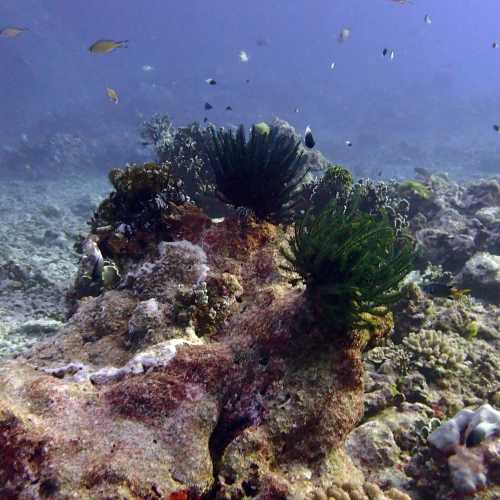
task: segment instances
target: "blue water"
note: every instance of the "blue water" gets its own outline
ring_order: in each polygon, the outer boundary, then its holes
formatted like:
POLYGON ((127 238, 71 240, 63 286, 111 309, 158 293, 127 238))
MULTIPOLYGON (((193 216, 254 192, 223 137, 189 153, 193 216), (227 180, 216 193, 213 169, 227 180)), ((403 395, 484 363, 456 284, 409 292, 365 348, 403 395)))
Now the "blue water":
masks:
MULTIPOLYGON (((389 0, 256 0, 252 1, 204 0, 84 0, 2 0, 0 7, 0 26, 21 26, 30 30, 15 38, 0 38, 0 60, 2 64, 0 130, 0 146, 15 148, 24 133, 31 141, 56 132, 67 132, 94 139, 93 148, 106 148, 107 136, 122 133, 134 138, 139 124, 154 113, 168 113, 177 126, 205 118, 222 126, 283 118, 302 131, 309 124, 314 132, 318 148, 328 157, 366 176, 382 170, 384 177, 411 175, 414 166, 445 170, 457 176, 500 173, 500 135, 493 130, 493 124, 500 123, 500 50, 491 46, 496 39, 500 44, 500 3, 496 0, 413 0, 402 4, 389 0), (129 47, 103 55, 90 54, 88 47, 99 38, 129 40, 129 47), (106 86, 117 90, 121 102, 116 106, 106 97, 106 86), (352 36, 342 44, 336 41, 341 28, 349 27, 352 36), (396 52, 393 61, 381 54, 384 47, 396 52), (247 51, 249 62, 240 62, 239 51, 247 51), (216 78, 217 86, 207 86, 206 78, 216 78), (430 15, 433 24, 425 24, 424 15, 430 15), (205 112, 204 103, 209 102, 214 108, 205 112), (142 69, 147 65, 154 67, 150 72, 142 69)), ((129 138, 124 145, 134 154, 129 138)))

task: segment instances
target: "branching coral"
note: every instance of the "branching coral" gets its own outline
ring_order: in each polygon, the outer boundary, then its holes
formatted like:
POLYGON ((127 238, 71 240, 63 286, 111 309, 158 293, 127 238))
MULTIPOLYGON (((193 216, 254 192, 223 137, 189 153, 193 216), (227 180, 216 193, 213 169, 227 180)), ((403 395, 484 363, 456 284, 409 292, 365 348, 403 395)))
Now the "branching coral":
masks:
POLYGON ((184 190, 197 205, 204 209, 209 216, 219 216, 224 214, 224 206, 215 196, 215 179, 208 163, 207 147, 211 140, 211 135, 208 128, 204 128, 195 122, 187 126, 175 129, 167 116, 160 117, 156 116, 143 125, 142 136, 146 144, 152 145, 159 161, 170 165, 173 174, 183 182, 184 190))
POLYGON ((279 129, 272 127, 268 133, 264 133, 253 127, 247 140, 243 125, 234 134, 232 130, 217 130, 210 128, 212 141, 207 150, 210 165, 214 173, 219 199, 235 207, 250 209, 258 220, 282 220, 290 215, 290 212, 297 200, 297 188, 307 172, 303 168, 302 155, 299 142, 280 133, 279 129))
POLYGON ((354 185, 351 196, 354 198, 359 197, 360 201, 360 210, 368 213, 376 217, 380 217, 382 215, 387 216, 398 232, 404 230, 408 227, 409 202, 398 193, 396 184, 392 182, 376 182, 369 180, 363 180, 354 185))
POLYGON ((361 199, 355 195, 345 206, 336 199, 318 214, 310 212, 295 225, 295 231, 290 243, 290 249, 282 252, 291 265, 285 268, 297 272, 306 286, 306 297, 328 328, 342 332, 352 329, 369 328, 373 324, 365 315, 384 316, 388 313, 387 307, 399 298, 397 286, 411 269, 413 245, 408 239, 398 235, 387 215, 373 216, 360 210, 361 199))
POLYGON ((403 344, 410 353, 412 360, 412 364, 431 378, 441 378, 468 370, 467 366, 464 363, 466 356, 466 342, 459 337, 433 330, 423 330, 419 332, 412 332, 403 340, 403 344))

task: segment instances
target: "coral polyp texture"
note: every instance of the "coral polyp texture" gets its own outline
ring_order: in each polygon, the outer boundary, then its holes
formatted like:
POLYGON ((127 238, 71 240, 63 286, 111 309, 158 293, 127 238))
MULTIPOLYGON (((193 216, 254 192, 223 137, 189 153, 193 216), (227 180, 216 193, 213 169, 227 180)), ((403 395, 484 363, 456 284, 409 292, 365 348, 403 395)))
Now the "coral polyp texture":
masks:
POLYGON ((382 317, 387 315, 389 306, 399 299, 398 285, 411 269, 412 245, 410 241, 399 236, 387 216, 377 217, 360 210, 360 198, 356 196, 346 201, 334 200, 318 214, 309 213, 295 225, 295 230, 288 249, 284 248, 283 253, 291 265, 287 269, 298 274, 306 286, 306 296, 311 306, 324 326, 335 331, 369 328, 373 325, 370 317, 382 317))
POLYGON ((212 140, 207 149, 209 164, 213 171, 217 188, 217 194, 222 201, 235 207, 248 209, 260 220, 269 220, 278 221, 287 218, 298 199, 298 187, 308 171, 304 169, 300 142, 294 138, 283 134, 278 127, 269 127, 263 131, 261 127, 252 127, 248 140, 244 128, 241 124, 237 131, 210 129, 212 140))

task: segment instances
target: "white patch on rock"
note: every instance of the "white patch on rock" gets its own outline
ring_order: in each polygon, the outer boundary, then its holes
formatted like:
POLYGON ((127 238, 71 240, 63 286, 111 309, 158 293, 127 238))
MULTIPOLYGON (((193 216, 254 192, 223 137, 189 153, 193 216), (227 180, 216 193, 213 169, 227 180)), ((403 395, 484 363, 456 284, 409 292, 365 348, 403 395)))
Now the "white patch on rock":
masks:
POLYGON ((160 343, 134 356, 127 364, 120 368, 112 367, 105 367, 92 372, 89 367, 81 363, 72 363, 59 367, 42 369, 46 373, 62 379, 69 375, 68 380, 75 382, 80 382, 89 381, 95 385, 105 385, 112 382, 120 380, 130 374, 139 374, 144 373, 154 368, 167 366, 175 357, 178 345, 191 345, 200 344, 203 342, 184 339, 172 339, 160 343))

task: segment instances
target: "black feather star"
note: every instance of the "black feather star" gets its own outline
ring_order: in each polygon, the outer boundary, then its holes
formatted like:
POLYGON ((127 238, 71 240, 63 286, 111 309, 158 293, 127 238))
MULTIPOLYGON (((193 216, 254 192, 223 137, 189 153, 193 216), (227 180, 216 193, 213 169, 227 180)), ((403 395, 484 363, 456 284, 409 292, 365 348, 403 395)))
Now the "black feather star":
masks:
POLYGON ((247 140, 244 126, 240 125, 235 134, 232 130, 217 130, 211 128, 212 141, 207 150, 207 155, 216 180, 219 199, 237 208, 243 207, 251 210, 258 220, 283 221, 288 217, 297 200, 297 189, 307 172, 304 166, 303 153, 300 149, 300 142, 291 137, 285 135, 275 126, 266 131, 253 127, 247 140))

